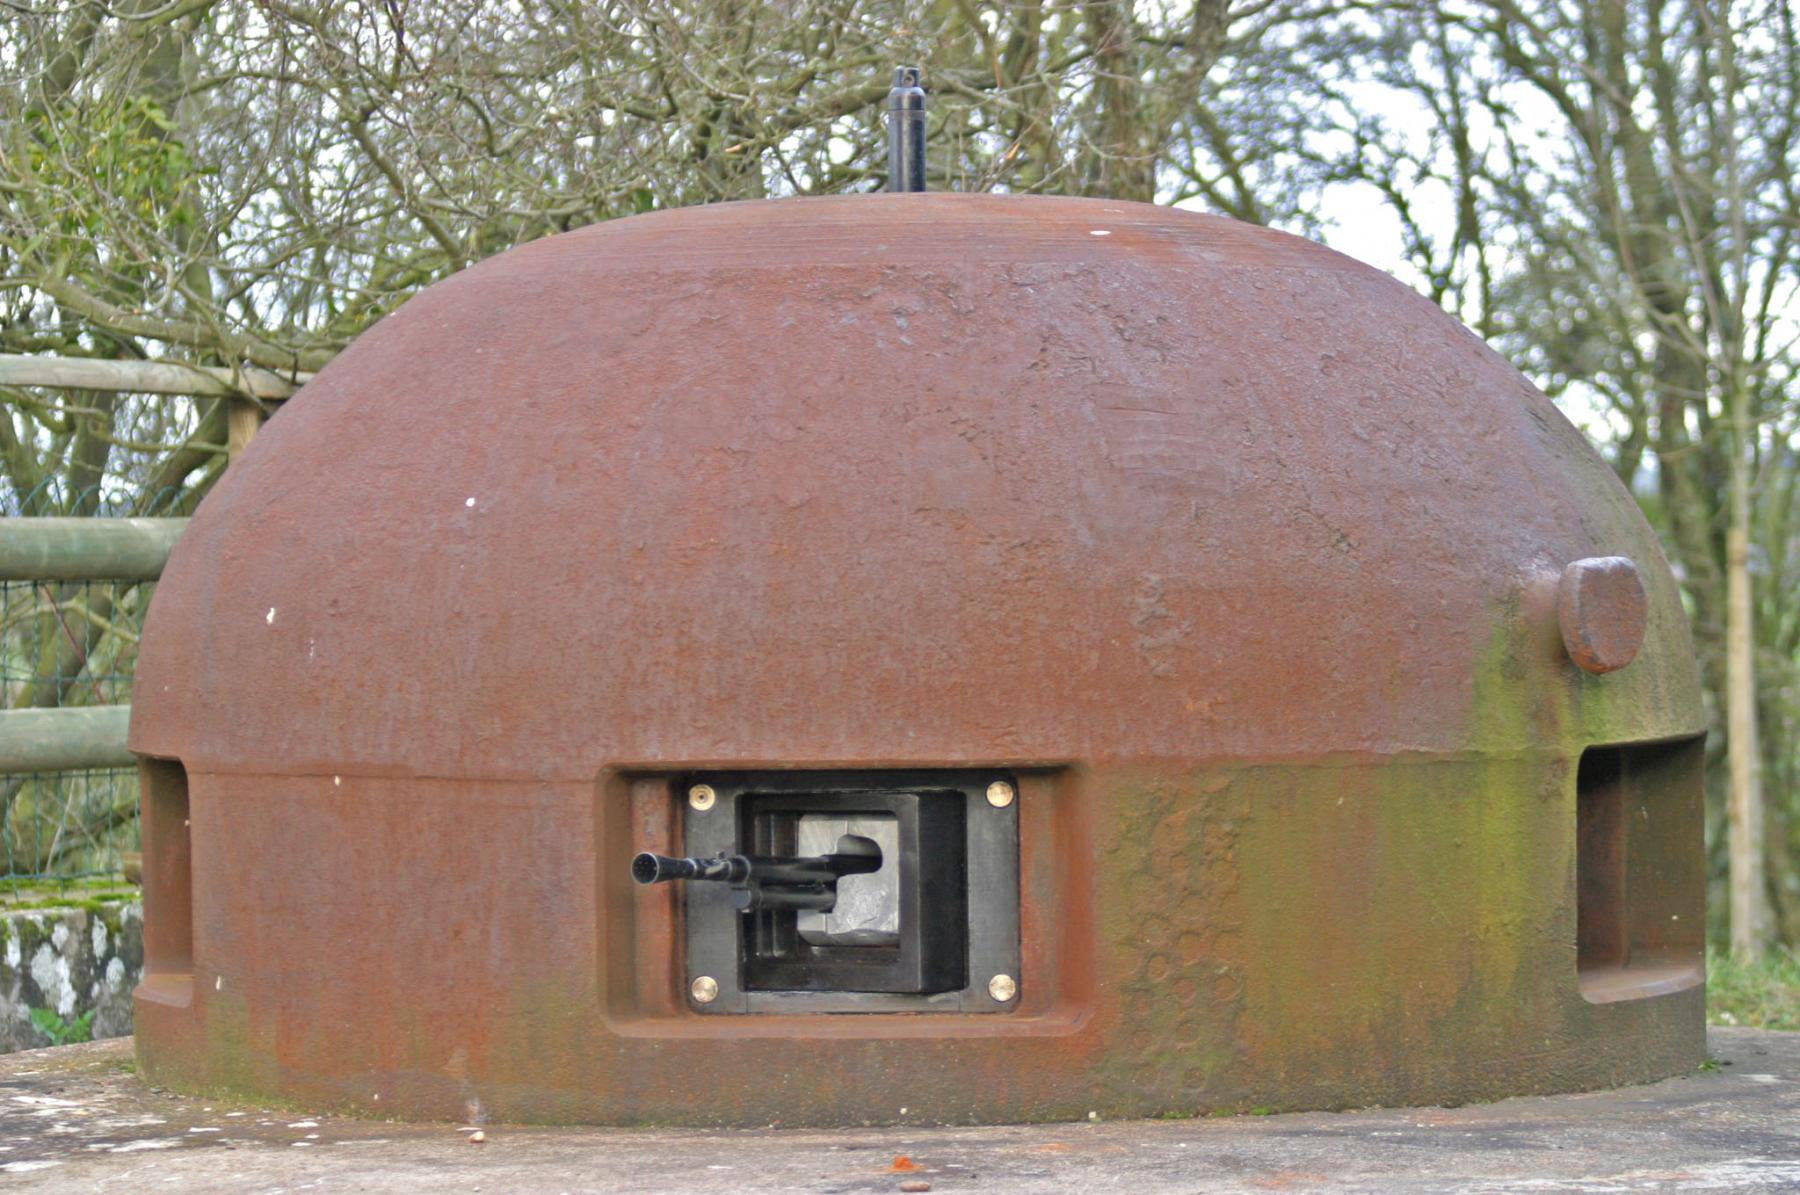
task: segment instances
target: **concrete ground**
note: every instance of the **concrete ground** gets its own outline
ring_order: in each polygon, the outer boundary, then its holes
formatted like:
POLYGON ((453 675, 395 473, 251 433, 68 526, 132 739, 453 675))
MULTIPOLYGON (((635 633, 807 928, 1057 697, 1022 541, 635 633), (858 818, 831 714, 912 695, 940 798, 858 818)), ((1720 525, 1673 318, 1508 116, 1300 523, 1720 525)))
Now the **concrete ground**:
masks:
POLYGON ((480 1144, 456 1126, 364 1122, 268 1111, 179 1096, 148 1088, 131 1073, 129 1039, 0 1056, 0 1188, 8 1191, 453 1192, 897 1192, 928 1188, 937 1192, 1211 1192, 1216 1191, 1489 1192, 1800 1191, 1800 1034, 1714 1028, 1709 1041, 1717 1067, 1650 1086, 1574 1096, 1512 1099, 1491 1105, 1197 1120, 943 1129, 733 1131, 487 1128, 480 1144))

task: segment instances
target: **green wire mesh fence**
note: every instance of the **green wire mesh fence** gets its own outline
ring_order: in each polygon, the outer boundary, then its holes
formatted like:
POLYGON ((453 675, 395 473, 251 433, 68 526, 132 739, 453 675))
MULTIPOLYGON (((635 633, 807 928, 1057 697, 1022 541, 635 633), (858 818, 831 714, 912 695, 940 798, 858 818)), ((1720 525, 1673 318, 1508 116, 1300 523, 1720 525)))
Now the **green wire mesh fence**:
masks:
POLYGON ((158 517, 191 515, 201 496, 197 489, 168 487, 139 491, 125 485, 113 483, 73 486, 60 478, 53 477, 22 493, 0 490, 0 516, 158 517))
MULTIPOLYGON (((154 585, 133 582, 0 581, 0 710, 129 704, 141 627, 154 585)), ((138 850, 136 778, 129 769, 0 775, 0 884, 111 873, 119 871, 124 854, 138 850)), ((67 515, 114 516, 188 514, 189 498, 93 488, 75 490, 48 483, 25 495, 0 498, 0 516, 67 515)))
POLYGON ((0 834, 0 882, 81 877, 116 873, 123 869, 123 854, 139 850, 137 776, 132 769, 28 774, 0 777, 0 808, 4 808, 4 832, 0 834))

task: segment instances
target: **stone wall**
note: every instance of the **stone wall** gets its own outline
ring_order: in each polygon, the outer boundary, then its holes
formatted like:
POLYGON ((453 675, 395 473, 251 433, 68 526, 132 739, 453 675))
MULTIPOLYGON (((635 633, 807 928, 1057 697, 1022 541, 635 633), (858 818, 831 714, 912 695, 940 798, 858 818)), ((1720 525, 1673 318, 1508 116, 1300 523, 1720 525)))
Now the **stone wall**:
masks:
POLYGON ((77 1025, 88 1016, 87 1034, 96 1039, 131 1034, 132 992, 140 977, 143 958, 142 914, 140 904, 116 901, 88 903, 82 906, 0 912, 0 1053, 57 1044, 52 1033, 76 1032, 69 1040, 82 1039, 77 1025), (32 1010, 48 1010, 34 1019, 32 1010), (49 1032, 39 1021, 49 1021, 49 1032))

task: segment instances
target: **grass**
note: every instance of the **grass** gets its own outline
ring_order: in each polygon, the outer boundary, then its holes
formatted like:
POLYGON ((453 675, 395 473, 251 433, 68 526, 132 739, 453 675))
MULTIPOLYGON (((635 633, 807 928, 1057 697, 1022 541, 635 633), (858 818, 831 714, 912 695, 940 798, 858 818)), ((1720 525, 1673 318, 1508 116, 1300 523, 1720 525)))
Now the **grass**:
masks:
POLYGON ((75 907, 96 911, 103 905, 121 900, 134 900, 139 898, 137 889, 118 874, 59 879, 53 878, 13 879, 0 880, 0 912, 75 907))
POLYGON ((1713 1024, 1800 1031, 1800 956, 1777 947, 1761 961, 1754 963, 1738 963, 1726 952, 1709 952, 1707 982, 1708 1019, 1713 1024))

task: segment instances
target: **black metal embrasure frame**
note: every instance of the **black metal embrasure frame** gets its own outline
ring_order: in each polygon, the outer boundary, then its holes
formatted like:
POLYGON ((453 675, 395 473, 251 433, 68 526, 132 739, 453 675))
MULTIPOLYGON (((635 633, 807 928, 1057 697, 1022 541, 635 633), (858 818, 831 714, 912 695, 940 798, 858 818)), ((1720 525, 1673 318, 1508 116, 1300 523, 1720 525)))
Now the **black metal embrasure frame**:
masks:
MULTIPOLYGON (((753 918, 730 906, 730 890, 721 885, 683 884, 686 984, 690 1008, 705 1014, 757 1013, 1006 1012, 1017 1007, 1020 970, 1018 797, 996 807, 987 797, 989 785, 1001 781, 1017 794, 1017 778, 1003 770, 956 770, 689 773, 676 778, 676 793, 683 799, 684 854, 697 857, 747 852, 748 807, 891 811, 910 795, 922 803, 960 800, 964 851, 961 911, 965 930, 966 970, 961 988, 929 994, 876 991, 764 990, 746 984, 746 938, 755 932, 753 918), (716 996, 704 1002, 695 998, 693 985, 704 977, 716 983, 716 996), (699 809, 685 795, 701 784, 711 789, 713 800, 699 809), (999 975, 1012 982, 997 986, 1007 998, 998 1000, 989 983, 999 975)), ((953 892, 928 901, 938 909, 958 906, 953 892)), ((760 968, 764 982, 781 972, 760 968)))

